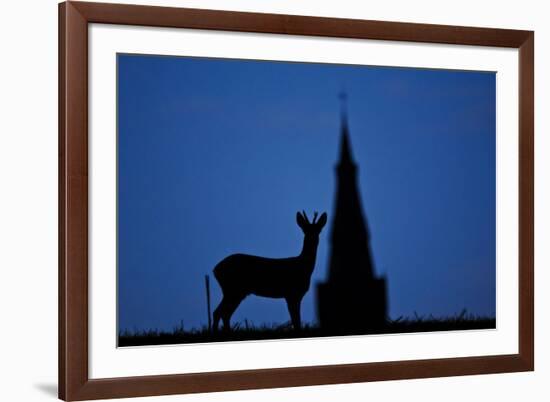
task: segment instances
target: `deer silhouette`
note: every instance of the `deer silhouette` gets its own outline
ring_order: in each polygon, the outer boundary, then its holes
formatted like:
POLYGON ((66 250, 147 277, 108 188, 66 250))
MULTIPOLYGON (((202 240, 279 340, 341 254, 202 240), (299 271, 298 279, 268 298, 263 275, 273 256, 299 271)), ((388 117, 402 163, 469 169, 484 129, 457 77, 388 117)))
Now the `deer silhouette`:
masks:
POLYGON ((294 329, 299 330, 301 326, 300 309, 302 298, 309 289, 311 276, 315 266, 316 256, 320 233, 327 222, 327 214, 323 213, 317 222, 318 213, 314 212, 314 219, 310 222, 304 212, 298 212, 296 216, 297 223, 304 233, 304 241, 301 253, 295 257, 277 259, 243 254, 234 254, 227 257, 217 264, 213 271, 214 275, 222 290, 223 297, 213 314, 213 330, 217 331, 220 319, 223 319, 224 330, 230 330, 230 318, 244 298, 251 294, 263 297, 285 299, 294 329))

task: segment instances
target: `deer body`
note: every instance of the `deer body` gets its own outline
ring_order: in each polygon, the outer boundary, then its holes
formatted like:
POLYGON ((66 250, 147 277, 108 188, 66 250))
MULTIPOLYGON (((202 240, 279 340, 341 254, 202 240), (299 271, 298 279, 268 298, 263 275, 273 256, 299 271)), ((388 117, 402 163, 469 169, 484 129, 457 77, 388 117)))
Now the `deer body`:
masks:
POLYGON ((213 271, 223 293, 223 299, 213 313, 215 331, 221 318, 224 324, 224 329, 229 329, 231 316, 245 297, 252 294, 257 296, 273 298, 284 298, 287 303, 293 326, 297 329, 301 328, 300 311, 300 305, 303 297, 309 289, 311 276, 313 272, 315 264, 319 235, 327 220, 326 212, 316 223, 317 213, 311 224, 307 219, 306 214, 297 213, 297 222, 304 233, 304 242, 301 254, 295 257, 277 259, 243 254, 234 254, 227 257, 217 264, 213 271))

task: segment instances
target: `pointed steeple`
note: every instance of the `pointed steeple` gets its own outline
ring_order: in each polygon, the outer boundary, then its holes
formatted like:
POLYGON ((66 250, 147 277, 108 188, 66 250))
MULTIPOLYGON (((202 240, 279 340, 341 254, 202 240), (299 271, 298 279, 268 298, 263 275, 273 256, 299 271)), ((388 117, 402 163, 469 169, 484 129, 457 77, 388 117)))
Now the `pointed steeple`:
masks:
POLYGON ((341 92, 339 96, 341 103, 341 135, 340 154, 340 158, 338 164, 339 166, 346 165, 350 165, 355 166, 355 165, 351 151, 351 146, 349 136, 349 132, 347 110, 347 95, 345 92, 341 92))
POLYGON ((332 217, 333 221, 330 234, 332 249, 330 260, 329 275, 331 279, 345 278, 350 277, 349 269, 356 274, 360 272, 366 280, 373 277, 373 267, 369 244, 369 233, 367 221, 364 215, 358 187, 357 173, 357 166, 353 159, 351 148, 350 135, 347 114, 347 95, 343 91, 339 96, 341 103, 340 155, 336 167, 337 175, 335 205, 332 217))
POLYGON ((321 327, 336 332, 359 333, 383 326, 386 318, 387 302, 385 278, 376 277, 370 246, 370 236, 366 217, 363 212, 359 188, 357 166, 352 155, 346 103, 347 97, 345 93, 340 93, 341 107, 340 155, 336 167, 336 185, 335 204, 333 208, 330 238, 330 250, 327 281, 318 285, 318 316, 321 327))

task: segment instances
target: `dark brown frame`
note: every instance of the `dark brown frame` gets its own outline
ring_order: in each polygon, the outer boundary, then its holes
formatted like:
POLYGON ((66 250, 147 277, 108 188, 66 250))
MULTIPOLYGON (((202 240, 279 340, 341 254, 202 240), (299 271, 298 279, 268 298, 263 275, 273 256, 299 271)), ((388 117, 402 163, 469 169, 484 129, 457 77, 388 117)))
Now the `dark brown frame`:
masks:
POLYGON ((478 374, 529 371, 534 370, 534 245, 534 32, 527 31, 341 19, 145 6, 75 2, 59 4, 59 398, 66 400, 78 400, 282 387, 478 374), (88 23, 99 23, 319 36, 506 47, 519 49, 519 290, 519 354, 507 355, 304 367, 99 379, 89 379, 88 368, 88 23))

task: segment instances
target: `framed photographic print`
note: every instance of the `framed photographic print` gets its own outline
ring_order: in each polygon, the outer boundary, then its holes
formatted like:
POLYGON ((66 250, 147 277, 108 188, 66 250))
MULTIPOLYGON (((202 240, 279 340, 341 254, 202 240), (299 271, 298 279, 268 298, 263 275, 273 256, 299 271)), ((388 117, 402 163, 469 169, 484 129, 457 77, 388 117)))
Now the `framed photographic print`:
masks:
POLYGON ((68 2, 59 5, 59 256, 59 397, 74 400, 327 384, 533 370, 533 187, 534 33, 525 31, 127 5, 68 2))

